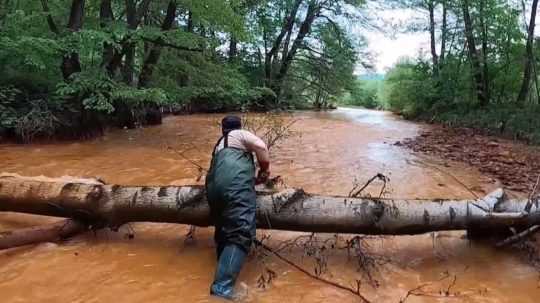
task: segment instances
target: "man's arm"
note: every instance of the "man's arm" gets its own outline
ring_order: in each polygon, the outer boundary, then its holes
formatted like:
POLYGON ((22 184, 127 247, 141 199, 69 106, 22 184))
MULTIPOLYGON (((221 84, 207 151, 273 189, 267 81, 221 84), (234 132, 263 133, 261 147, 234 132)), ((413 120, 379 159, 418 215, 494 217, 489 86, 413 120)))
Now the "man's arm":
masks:
MULTIPOLYGON (((269 174, 270 159, 269 152, 267 146, 264 141, 252 133, 247 131, 243 131, 242 140, 248 151, 256 154, 257 160, 260 168, 259 175, 263 179, 267 179, 269 174)), ((261 180, 264 182, 265 180, 261 180)))

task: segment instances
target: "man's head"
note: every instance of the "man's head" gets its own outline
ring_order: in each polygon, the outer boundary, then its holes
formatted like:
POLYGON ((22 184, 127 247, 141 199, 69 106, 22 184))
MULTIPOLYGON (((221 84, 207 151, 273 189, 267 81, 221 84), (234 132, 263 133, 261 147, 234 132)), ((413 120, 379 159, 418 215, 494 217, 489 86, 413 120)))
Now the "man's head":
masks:
POLYGON ((231 115, 227 116, 222 119, 222 132, 224 135, 232 130, 241 129, 241 118, 237 116, 231 115))

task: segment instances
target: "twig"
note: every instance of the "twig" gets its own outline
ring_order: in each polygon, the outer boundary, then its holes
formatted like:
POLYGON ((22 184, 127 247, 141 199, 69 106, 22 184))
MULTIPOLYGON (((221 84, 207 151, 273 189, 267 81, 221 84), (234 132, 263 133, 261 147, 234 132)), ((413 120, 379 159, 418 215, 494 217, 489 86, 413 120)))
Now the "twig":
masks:
MULTIPOLYGON (((533 200, 535 196, 540 180, 540 175, 539 175, 535 184, 530 195, 529 196, 529 200, 525 208, 525 212, 530 213, 533 203, 533 200)), ((538 209, 538 201, 536 201, 536 206, 538 209)))
POLYGON ((511 245, 516 243, 524 239, 538 231, 540 229, 540 225, 535 225, 519 233, 505 239, 505 240, 501 241, 496 244, 496 247, 501 247, 511 245))
POLYGON ((444 276, 438 280, 434 282, 430 282, 422 284, 414 288, 409 290, 406 295, 398 302, 403 303, 411 296, 417 296, 437 298, 457 298, 465 296, 459 292, 455 293, 450 292, 452 287, 455 286, 457 279, 457 275, 454 275, 452 281, 446 289, 447 290, 441 290, 438 292, 426 292, 422 289, 433 284, 436 282, 440 282, 449 278, 451 276, 446 272, 444 276))
POLYGON ((367 181, 362 187, 358 189, 358 184, 354 186, 352 190, 350 191, 348 196, 353 198, 357 198, 362 192, 365 188, 366 188, 374 181, 378 179, 384 182, 383 186, 380 193, 379 197, 382 197, 382 193, 383 194, 386 187, 386 184, 388 180, 388 177, 380 173, 377 173, 377 174, 367 181))
POLYGON ((185 244, 190 243, 195 241, 195 237, 196 227, 195 225, 190 225, 190 227, 188 233, 187 233, 185 238, 184 241, 185 244))
POLYGON ((182 153, 169 146, 167 146, 167 150, 173 151, 174 152, 181 157, 189 162, 193 165, 195 166, 201 171, 207 172, 207 170, 198 163, 197 162, 190 159, 182 153))
POLYGON ((316 275, 304 269, 300 266, 289 260, 271 248, 260 241, 256 240, 256 244, 260 245, 262 247, 269 252, 273 254, 281 260, 300 271, 308 276, 312 278, 320 281, 324 283, 349 292, 359 297, 363 302, 368 303, 372 302, 369 300, 360 293, 359 284, 357 280, 357 288, 356 290, 350 287, 342 285, 338 283, 324 278, 316 275))

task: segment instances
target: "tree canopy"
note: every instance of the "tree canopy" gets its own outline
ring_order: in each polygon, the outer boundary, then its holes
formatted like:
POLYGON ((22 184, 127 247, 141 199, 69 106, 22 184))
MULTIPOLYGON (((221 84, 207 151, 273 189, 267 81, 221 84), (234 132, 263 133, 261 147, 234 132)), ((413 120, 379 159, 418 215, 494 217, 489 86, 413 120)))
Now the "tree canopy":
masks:
POLYGON ((298 107, 325 106, 342 95, 354 80, 353 73, 358 57, 357 49, 362 46, 346 30, 349 15, 363 5, 362 1, 342 0, 200 0, 104 0, 96 1, 74 0, 0 0, 0 65, 4 73, 0 83, 1 132, 27 141, 44 136, 84 137, 101 133, 106 125, 134 127, 141 124, 160 123, 162 110, 178 112, 285 109, 298 107))

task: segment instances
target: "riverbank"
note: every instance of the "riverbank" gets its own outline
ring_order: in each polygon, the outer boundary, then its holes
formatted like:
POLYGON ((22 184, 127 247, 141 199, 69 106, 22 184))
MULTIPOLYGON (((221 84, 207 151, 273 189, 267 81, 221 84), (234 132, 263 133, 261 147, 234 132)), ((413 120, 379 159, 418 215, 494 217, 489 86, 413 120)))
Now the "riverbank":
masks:
POLYGON ((446 160, 462 162, 476 168, 481 172, 498 180, 504 188, 523 193, 530 193, 537 182, 540 172, 540 148, 522 143, 494 136, 488 136, 477 130, 469 128, 457 128, 441 125, 430 125, 429 129, 424 130, 419 136, 394 143, 398 146, 403 146, 420 153, 436 156, 446 160))

